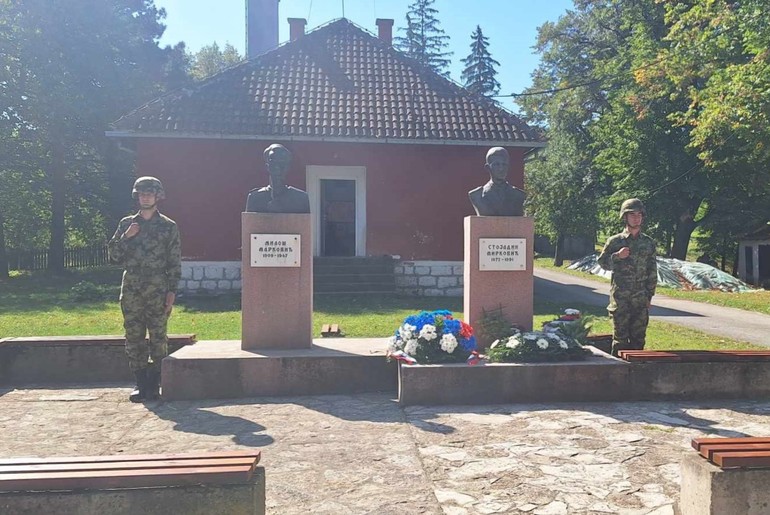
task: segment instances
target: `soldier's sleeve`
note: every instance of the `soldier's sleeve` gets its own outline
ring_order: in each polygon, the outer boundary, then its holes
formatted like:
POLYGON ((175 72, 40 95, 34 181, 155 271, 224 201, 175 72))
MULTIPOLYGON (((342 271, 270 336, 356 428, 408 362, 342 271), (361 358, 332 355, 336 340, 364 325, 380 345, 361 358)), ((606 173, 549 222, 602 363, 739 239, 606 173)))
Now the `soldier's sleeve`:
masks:
POLYGON ((606 243, 602 251, 597 259, 598 264, 604 269, 609 271, 613 270, 613 260, 612 255, 615 251, 613 243, 615 241, 611 237, 606 243))
POLYGON ((651 250, 648 257, 647 267, 647 274, 645 282, 648 300, 651 300, 655 293, 657 282, 657 272, 656 249, 656 245, 654 241, 650 239, 651 250))
POLYGON ((130 224, 130 219, 122 219, 119 223, 115 233, 108 243, 108 254, 111 262, 118 264, 123 264, 126 253, 129 247, 129 241, 123 239, 123 235, 130 224))
POLYGON ((168 280, 167 288, 169 292, 176 292, 181 278, 181 243, 180 236, 177 225, 173 223, 171 230, 168 246, 166 269, 166 276, 168 280))

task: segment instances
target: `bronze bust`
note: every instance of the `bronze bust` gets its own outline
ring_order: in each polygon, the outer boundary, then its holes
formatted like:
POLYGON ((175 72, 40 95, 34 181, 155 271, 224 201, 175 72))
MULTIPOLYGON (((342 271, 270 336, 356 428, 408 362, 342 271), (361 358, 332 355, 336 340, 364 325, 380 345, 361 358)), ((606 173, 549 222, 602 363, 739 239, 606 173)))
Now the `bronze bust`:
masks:
POLYGON ((310 213, 308 194, 304 191, 287 185, 285 181, 291 160, 291 153, 281 144, 272 144, 264 150, 264 158, 270 177, 270 184, 266 187, 251 190, 248 195, 246 208, 246 212, 273 213, 310 213))
POLYGON ((509 153, 502 147, 493 147, 487 152, 485 168, 490 174, 489 182, 469 192, 469 198, 478 216, 524 216, 523 206, 526 195, 524 191, 508 183, 507 178, 510 162, 509 153))

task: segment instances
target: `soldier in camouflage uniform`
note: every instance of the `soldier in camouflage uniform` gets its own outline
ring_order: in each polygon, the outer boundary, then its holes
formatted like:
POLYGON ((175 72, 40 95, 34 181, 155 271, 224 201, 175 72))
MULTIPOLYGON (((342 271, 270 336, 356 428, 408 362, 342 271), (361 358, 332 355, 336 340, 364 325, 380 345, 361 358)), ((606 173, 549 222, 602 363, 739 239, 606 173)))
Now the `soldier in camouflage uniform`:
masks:
POLYGON ((115 233, 108 245, 110 260, 124 267, 121 289, 120 304, 124 319, 127 353, 130 367, 135 376, 137 385, 130 397, 131 402, 159 399, 161 361, 168 353, 167 322, 173 306, 178 282, 181 276, 180 247, 180 236, 175 222, 157 211, 157 203, 166 197, 160 181, 153 177, 140 177, 135 181, 132 194, 139 204, 139 212, 121 220, 115 233), (149 331, 149 345, 145 339, 149 331))
POLYGON ((653 239, 641 232, 641 227, 647 212, 640 199, 628 199, 621 205, 620 216, 626 227, 622 232, 609 238, 598 259, 599 265, 606 270, 612 271, 610 302, 607 308, 613 324, 613 333, 612 354, 616 356, 621 349, 643 349, 645 344, 646 330, 649 319, 649 307, 657 285, 656 245, 653 239))

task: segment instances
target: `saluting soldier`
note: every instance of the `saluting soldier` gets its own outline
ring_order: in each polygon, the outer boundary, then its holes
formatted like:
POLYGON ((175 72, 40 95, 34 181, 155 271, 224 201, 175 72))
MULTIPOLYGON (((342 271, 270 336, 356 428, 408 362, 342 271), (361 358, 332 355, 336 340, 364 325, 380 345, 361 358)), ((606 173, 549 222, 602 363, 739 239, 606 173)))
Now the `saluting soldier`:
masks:
POLYGON ((165 192, 161 182, 157 178, 147 176, 136 179, 131 196, 138 202, 139 210, 136 214, 123 218, 108 245, 110 260, 124 267, 121 289, 120 304, 124 319, 125 345, 130 367, 136 379, 136 386, 128 398, 133 402, 159 399, 160 393, 161 361, 168 353, 167 323, 175 301, 177 286, 181 276, 181 253, 180 238, 176 222, 158 212, 158 202, 165 199, 165 192), (145 338, 149 332, 149 344, 145 338))
POLYGON ((640 231, 646 215, 646 210, 641 200, 633 198, 623 202, 620 211, 620 218, 625 222, 625 230, 609 238, 598 259, 599 265, 606 270, 612 271, 610 299, 608 310, 613 326, 612 354, 616 356, 620 350, 629 349, 640 350, 644 348, 647 328, 649 320, 649 309, 657 284, 656 244, 652 238, 640 231))

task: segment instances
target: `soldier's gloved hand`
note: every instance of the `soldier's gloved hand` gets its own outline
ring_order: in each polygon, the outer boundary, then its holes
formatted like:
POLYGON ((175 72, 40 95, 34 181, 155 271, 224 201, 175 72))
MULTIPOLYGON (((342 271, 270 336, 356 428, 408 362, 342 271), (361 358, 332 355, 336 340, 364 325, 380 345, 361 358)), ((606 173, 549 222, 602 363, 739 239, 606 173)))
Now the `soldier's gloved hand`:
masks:
POLYGON ((165 313, 166 315, 170 315, 171 311, 172 311, 175 300, 175 293, 173 292, 168 292, 166 295, 165 309, 165 313))
POLYGON ((140 225, 135 222, 130 225, 123 235, 123 237, 128 239, 133 237, 140 232, 140 225))
POLYGON ((618 251, 613 254, 617 259, 626 259, 630 254, 630 248, 628 247, 623 247, 618 251))

